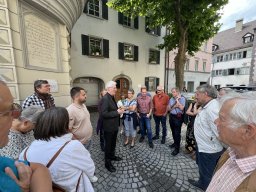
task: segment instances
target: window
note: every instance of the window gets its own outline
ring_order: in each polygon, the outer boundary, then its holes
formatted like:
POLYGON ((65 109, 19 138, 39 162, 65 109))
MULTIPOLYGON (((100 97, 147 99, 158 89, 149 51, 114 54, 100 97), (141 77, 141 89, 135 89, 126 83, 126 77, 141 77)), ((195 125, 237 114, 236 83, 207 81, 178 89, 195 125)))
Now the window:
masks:
POLYGON ((226 86, 233 86, 233 84, 226 84, 226 86))
POLYGON ((149 64, 160 64, 160 51, 155 50, 151 49, 149 51, 149 64))
POLYGON ((227 76, 228 74, 228 70, 227 69, 223 69, 222 74, 223 76, 227 76))
POLYGON ((221 85, 214 85, 217 90, 220 89, 221 85))
POLYGON ((243 51, 243 58, 246 58, 247 56, 247 51, 243 51))
POLYGON ((156 77, 145 77, 145 86, 146 86, 148 91, 155 91, 158 85, 159 85, 159 81, 160 79, 156 77))
POLYGON ((150 28, 149 24, 150 26, 150 19, 151 18, 147 17, 145 19, 145 30, 147 33, 159 36, 161 36, 161 27, 159 26, 152 28, 150 28))
POLYGON ((190 60, 188 59, 187 58, 185 65, 185 70, 188 71, 189 71, 189 64, 190 60))
POLYGON ((92 16, 102 18, 108 20, 108 6, 106 5, 107 1, 108 0, 88 0, 86 4, 84 9, 84 13, 85 13, 92 16))
POLYGON ((238 52, 237 57, 237 59, 241 59, 242 57, 242 52, 238 52))
POLYGON ((195 60, 195 71, 198 71, 198 65, 199 61, 197 60, 195 60))
POLYGON ((109 40, 104 39, 96 37, 84 35, 82 33, 82 55, 94 56, 95 57, 102 57, 109 58, 109 40))
POLYGON ((243 38, 243 43, 248 43, 253 42, 254 38, 254 35, 250 33, 245 34, 242 38, 243 38))
POLYGON ((118 13, 118 23, 124 26, 136 29, 140 28, 139 27, 139 19, 137 16, 135 19, 131 19, 131 17, 127 16, 126 16, 123 14, 119 12, 118 13))
POLYGON ((222 70, 216 70, 215 72, 215 76, 222 76, 222 70))
POLYGON ((207 71, 206 70, 206 62, 204 60, 203 65, 203 72, 207 71))
POLYGON ((217 51, 218 47, 218 45, 214 44, 212 46, 212 52, 213 52, 217 51))
POLYGON ((194 82, 192 81, 188 81, 187 86, 187 91, 190 92, 194 92, 194 82))
POLYGON ((233 53, 233 60, 237 59, 236 58, 236 53, 233 53))
POLYGON ((130 61, 138 61, 138 46, 132 45, 133 44, 124 43, 120 43, 119 41, 119 59, 130 61))
POLYGON ((234 58, 232 56, 234 55, 231 53, 229 55, 229 60, 232 60, 234 58))
POLYGON ((228 75, 234 75, 235 73, 235 69, 234 68, 230 68, 229 70, 228 68, 228 75))
POLYGON ((250 71, 250 67, 244 67, 240 68, 240 75, 249 75, 250 71))
POLYGON ((227 53, 225 56, 225 61, 228 61, 229 55, 227 53))

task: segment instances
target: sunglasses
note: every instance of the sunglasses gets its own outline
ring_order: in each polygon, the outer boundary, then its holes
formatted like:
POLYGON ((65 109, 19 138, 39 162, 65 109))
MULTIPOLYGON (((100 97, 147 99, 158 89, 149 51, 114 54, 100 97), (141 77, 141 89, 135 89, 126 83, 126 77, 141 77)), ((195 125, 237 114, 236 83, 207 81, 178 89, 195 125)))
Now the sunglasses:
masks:
POLYGON ((11 108, 12 109, 4 112, 0 112, 0 117, 9 115, 12 114, 10 115, 14 117, 12 118, 19 118, 21 114, 22 110, 22 108, 19 104, 15 103, 13 103, 11 108))

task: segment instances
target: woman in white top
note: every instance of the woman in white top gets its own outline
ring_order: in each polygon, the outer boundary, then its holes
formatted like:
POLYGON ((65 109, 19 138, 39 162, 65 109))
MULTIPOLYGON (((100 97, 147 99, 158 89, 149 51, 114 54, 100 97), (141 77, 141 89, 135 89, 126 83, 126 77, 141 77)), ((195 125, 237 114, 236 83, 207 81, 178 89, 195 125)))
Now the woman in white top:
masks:
POLYGON ((94 175, 95 167, 93 160, 91 158, 90 154, 80 142, 76 140, 72 140, 72 133, 68 133, 69 123, 69 118, 68 113, 66 109, 61 107, 54 107, 46 110, 40 115, 35 126, 34 133, 35 139, 28 148, 24 149, 22 153, 20 154, 19 159, 24 160, 24 156, 30 162, 35 162, 40 163, 46 166, 53 157, 59 150, 63 145, 64 147, 56 158, 50 166, 49 168, 53 182, 62 188, 66 191, 93 192, 94 190, 88 177, 92 177, 94 175))

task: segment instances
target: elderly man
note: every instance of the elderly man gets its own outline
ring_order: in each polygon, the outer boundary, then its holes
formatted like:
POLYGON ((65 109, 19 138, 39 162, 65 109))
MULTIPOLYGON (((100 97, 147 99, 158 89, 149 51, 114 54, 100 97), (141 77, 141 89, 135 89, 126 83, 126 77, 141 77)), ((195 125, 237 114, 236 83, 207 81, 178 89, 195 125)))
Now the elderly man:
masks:
POLYGON ((219 118, 215 122, 217 126, 219 134, 219 139, 230 147, 227 150, 221 157, 218 163, 215 174, 212 179, 211 183, 207 189, 207 192, 225 191, 225 192, 242 191, 256 191, 256 121, 256 93, 250 95, 242 94, 239 96, 236 95, 232 96, 228 95, 223 98, 224 102, 219 113, 219 118))
POLYGON ((204 190, 206 189, 209 184, 213 174, 216 165, 219 158, 222 153, 223 149, 222 145, 218 139, 218 135, 217 128, 214 122, 218 117, 219 107, 219 102, 215 99, 217 96, 217 90, 209 84, 205 84, 198 87, 197 86, 196 97, 198 104, 202 107, 201 111, 197 115, 194 124, 194 134, 196 139, 197 145, 197 152, 196 154, 197 158, 197 162, 199 170, 199 180, 195 181, 190 179, 188 181, 193 185, 204 190))
POLYGON ((179 152, 180 148, 181 136, 181 129, 183 121, 184 109, 186 101, 185 97, 181 96, 179 88, 175 87, 177 88, 172 88, 171 91, 173 97, 170 99, 168 108, 170 111, 170 115, 169 122, 173 137, 174 143, 168 147, 172 148, 176 148, 172 151, 171 155, 176 156, 179 152))
POLYGON ((24 100, 22 107, 23 109, 28 107, 32 105, 36 105, 40 106, 44 109, 49 109, 47 108, 53 107, 55 106, 54 99, 50 93, 50 86, 47 80, 36 80, 34 83, 34 90, 35 92, 24 100))
MULTIPOLYGON (((47 191, 52 191, 51 177, 47 168, 39 164, 32 163, 28 166, 21 162, 15 162, 11 159, 6 157, 0 157, 0 168, 1 166, 0 173, 0 191, 38 191, 36 192, 43 191, 41 192, 47 191)), ((4 82, 0 80, 0 148, 4 147, 8 142, 8 133, 11 126, 13 118, 17 118, 20 116, 20 112, 17 109, 13 103, 13 98, 8 88, 4 82)))
POLYGON ((116 86, 116 82, 112 81, 109 81, 106 85, 107 93, 103 96, 102 101, 101 109, 101 113, 103 120, 104 139, 105 141, 105 166, 107 170, 111 172, 115 172, 116 170, 114 166, 112 165, 111 160, 116 161, 120 161, 123 159, 115 155, 115 152, 116 142, 120 118, 120 114, 124 114, 124 109, 118 109, 114 96, 115 96, 117 90, 116 86))
POLYGON ((168 110, 169 97, 168 95, 164 93, 164 90, 162 86, 160 85, 158 86, 157 87, 157 93, 153 98, 153 116, 155 123, 155 135, 152 139, 154 140, 159 139, 160 126, 160 122, 161 122, 162 128, 162 137, 161 144, 165 144, 167 132, 166 125, 166 117, 168 110))

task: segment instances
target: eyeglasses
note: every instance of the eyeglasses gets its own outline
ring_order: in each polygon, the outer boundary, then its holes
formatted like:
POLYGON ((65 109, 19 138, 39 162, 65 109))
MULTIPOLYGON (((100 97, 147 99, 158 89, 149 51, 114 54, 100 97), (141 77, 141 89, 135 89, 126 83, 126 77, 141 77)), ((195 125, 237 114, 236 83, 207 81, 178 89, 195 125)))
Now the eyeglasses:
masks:
POLYGON ((12 109, 4 112, 0 112, 0 117, 8 115, 10 115, 11 112, 11 116, 13 116, 15 118, 19 118, 21 114, 22 110, 21 106, 19 104, 15 103, 13 103, 11 108, 12 109))

